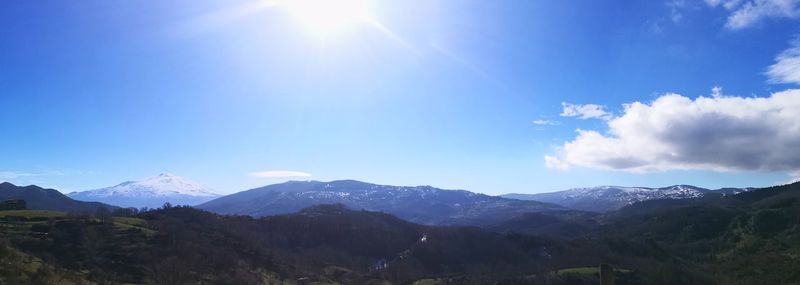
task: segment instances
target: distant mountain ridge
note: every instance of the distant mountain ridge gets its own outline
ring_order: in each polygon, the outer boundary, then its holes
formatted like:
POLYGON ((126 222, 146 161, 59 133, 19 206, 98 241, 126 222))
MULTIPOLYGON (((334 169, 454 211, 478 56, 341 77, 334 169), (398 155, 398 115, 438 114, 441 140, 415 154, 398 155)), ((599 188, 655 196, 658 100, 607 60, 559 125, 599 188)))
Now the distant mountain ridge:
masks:
POLYGON ((76 200, 89 201, 96 201, 124 207, 148 207, 152 208, 159 207, 168 202, 175 205, 196 205, 213 199, 222 196, 194 181, 178 176, 171 174, 163 173, 157 176, 138 181, 130 181, 124 182, 115 186, 80 192, 69 193, 68 196, 76 200))
POLYGON ((88 212, 93 213, 98 207, 105 207, 112 210, 116 207, 97 202, 91 202, 77 201, 70 198, 56 190, 52 189, 48 189, 33 185, 25 186, 17 186, 8 182, 0 183, 0 201, 12 199, 20 199, 25 200, 28 209, 39 210, 61 211, 68 212, 88 212))
POLYGON ((714 190, 688 185, 674 185, 660 188, 640 187, 604 186, 577 188, 555 192, 532 194, 506 194, 501 196, 506 198, 537 201, 551 203, 578 210, 598 212, 606 212, 616 210, 628 205, 644 201, 660 199, 683 199, 704 197, 709 194, 720 195, 730 195, 750 191, 756 188, 725 188, 714 190))
POLYGON ((429 186, 400 186, 380 185, 352 180, 341 180, 332 182, 309 181, 292 181, 249 190, 222 197, 197 206, 198 208, 222 214, 233 214, 257 216, 263 216, 292 213, 312 206, 326 204, 342 204, 350 208, 385 212, 415 223, 434 225, 452 224, 463 225, 485 225, 512 218, 528 212, 558 211, 567 210, 560 206, 543 202, 517 200, 475 193, 463 190, 445 190, 429 186))

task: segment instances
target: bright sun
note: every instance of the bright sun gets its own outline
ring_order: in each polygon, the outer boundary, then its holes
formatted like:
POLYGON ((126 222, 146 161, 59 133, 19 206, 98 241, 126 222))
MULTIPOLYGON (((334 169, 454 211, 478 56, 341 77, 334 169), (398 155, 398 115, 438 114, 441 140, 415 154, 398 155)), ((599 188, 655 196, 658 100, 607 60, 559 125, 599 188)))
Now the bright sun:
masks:
POLYGON ((369 12, 366 0, 283 0, 283 5, 288 8, 291 14, 296 18, 311 32, 321 37, 326 37, 332 34, 339 33, 347 29, 359 24, 371 23, 373 21, 369 12))

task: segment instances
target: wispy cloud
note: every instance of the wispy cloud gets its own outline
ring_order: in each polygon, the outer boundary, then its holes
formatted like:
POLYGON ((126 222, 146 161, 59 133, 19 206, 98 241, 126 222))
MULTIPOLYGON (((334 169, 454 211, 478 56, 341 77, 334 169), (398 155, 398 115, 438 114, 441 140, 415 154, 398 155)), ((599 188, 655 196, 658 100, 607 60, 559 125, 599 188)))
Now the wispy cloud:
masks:
POLYGON ((792 19, 800 17, 800 0, 705 0, 706 4, 712 7, 722 7, 730 13, 727 18, 726 27, 733 30, 741 29, 750 27, 768 18, 790 18, 792 19))
POLYGON ((566 117, 576 117, 582 119, 598 119, 607 120, 612 118, 612 114, 606 111, 605 110, 605 106, 601 105, 591 104, 584 104, 584 105, 562 102, 563 111, 559 116, 566 117))
POLYGON ((776 63, 768 67, 766 74, 768 77, 770 83, 791 83, 800 84, 800 40, 794 40, 792 46, 779 54, 775 59, 776 63))
POLYGON ((669 18, 673 23, 677 23, 682 22, 683 16, 682 10, 686 9, 691 4, 686 0, 671 0, 666 3, 666 6, 670 9, 670 13, 669 18))
POLYGON ((542 119, 538 119, 531 122, 533 123, 533 124, 541 126, 551 126, 560 125, 560 122, 552 120, 542 119))
POLYGON ((255 172, 249 175, 262 178, 298 178, 309 177, 313 176, 309 173, 299 171, 279 170, 273 170, 267 171, 255 172))
POLYGON ((18 178, 25 177, 37 176, 37 174, 25 172, 15 171, 0 171, 0 179, 14 179, 18 178))
POLYGON ((0 170, 0 182, 8 182, 20 185, 37 185, 45 187, 52 187, 66 193, 66 187, 56 187, 60 185, 53 185, 54 181, 62 180, 66 177, 93 175, 98 173, 94 171, 71 169, 60 169, 56 170, 50 169, 48 170, 27 171, 11 170, 0 170))

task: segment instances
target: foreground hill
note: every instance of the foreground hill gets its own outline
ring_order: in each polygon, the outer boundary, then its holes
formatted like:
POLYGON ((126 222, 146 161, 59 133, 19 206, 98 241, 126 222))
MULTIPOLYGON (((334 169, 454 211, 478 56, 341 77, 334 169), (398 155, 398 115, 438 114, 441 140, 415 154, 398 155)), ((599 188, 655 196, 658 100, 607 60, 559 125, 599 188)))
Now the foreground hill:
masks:
POLYGON ((221 196, 198 183, 185 178, 170 174, 160 174, 160 175, 139 181, 129 181, 110 187, 80 192, 74 192, 67 195, 73 199, 85 201, 95 201, 125 207, 131 207, 140 208, 144 207, 155 208, 160 207, 165 203, 170 203, 174 205, 196 205, 221 196))
POLYGON ((28 209, 41 210, 46 210, 70 212, 87 212, 91 213, 95 212, 98 207, 104 207, 112 209, 116 207, 101 203, 93 202, 76 201, 53 189, 46 189, 34 185, 26 186, 17 186, 8 182, 0 183, 0 201, 12 199, 18 199, 25 200, 28 209))
POLYGON ((734 195, 677 200, 655 200, 634 204, 608 215, 610 222, 591 234, 595 238, 651 244, 657 251, 636 251, 632 249, 631 254, 653 254, 659 251, 673 260, 682 260, 687 266, 699 269, 701 279, 713 284, 800 284, 800 232, 800 182, 791 184, 760 189, 734 195))
MULTIPOLYGON (((245 216, 221 216, 188 207, 175 207, 146 212, 133 217, 99 218, 75 216, 52 217, 42 224, 42 218, 15 218, 7 220, 0 215, 0 225, 13 231, 0 231, 0 284, 50 284, 58 282, 66 284, 397 284, 490 284, 500 282, 507 284, 594 284, 598 278, 592 275, 557 274, 558 266, 593 266, 604 258, 581 247, 541 238, 485 232, 475 228, 425 226, 407 222, 387 214, 346 209, 343 205, 321 205, 292 214, 257 218, 245 216)), ((636 284, 637 273, 620 276, 619 284, 636 284)), ((628 264, 639 264, 636 260, 613 259, 628 264)))
POLYGON ((755 188, 727 188, 712 190, 689 185, 675 185, 661 188, 637 187, 603 186, 571 189, 563 191, 534 194, 506 194, 501 197, 525 200, 531 200, 555 204, 578 210, 598 212, 606 212, 616 210, 628 205, 644 201, 663 199, 682 199, 697 198, 709 195, 713 196, 724 195, 730 195, 753 190, 755 188))
POLYGON ((532 201, 514 200, 474 193, 462 190, 445 190, 427 186, 417 186, 413 187, 380 185, 350 180, 328 182, 310 181, 294 181, 262 187, 222 197, 196 207, 222 214, 233 214, 257 216, 264 216, 291 213, 310 206, 325 204, 342 204, 353 209, 360 209, 385 212, 415 223, 434 225, 456 224, 461 225, 486 225, 509 219, 527 212, 557 211, 566 209, 556 205, 532 201))

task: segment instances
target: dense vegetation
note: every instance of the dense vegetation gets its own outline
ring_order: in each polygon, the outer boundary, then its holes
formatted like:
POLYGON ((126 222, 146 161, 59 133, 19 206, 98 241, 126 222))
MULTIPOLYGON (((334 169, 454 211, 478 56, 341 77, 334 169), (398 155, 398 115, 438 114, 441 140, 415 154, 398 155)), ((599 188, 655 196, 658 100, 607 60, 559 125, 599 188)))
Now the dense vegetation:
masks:
POLYGON ((800 282, 800 231, 800 183, 723 197, 676 201, 652 201, 631 206, 591 221, 601 224, 575 230, 573 239, 512 233, 515 222, 523 228, 557 225, 558 220, 585 221, 583 216, 554 218, 531 215, 504 225, 504 234, 466 227, 436 227, 413 224, 383 213, 350 210, 340 205, 316 206, 293 214, 260 218, 245 216, 223 216, 186 207, 170 207, 138 213, 128 210, 109 211, 101 207, 91 215, 36 211, 5 211, 0 216, 0 284, 442 284, 598 284, 596 265, 609 262, 617 267, 617 284, 794 284, 800 282))
POLYGON ((633 205, 614 214, 613 221, 592 235, 610 240, 625 240, 629 242, 649 243, 662 250, 669 261, 681 264, 683 268, 693 268, 695 283, 732 284, 800 284, 800 215, 800 183, 767 188, 756 191, 712 199, 650 201, 633 205))
MULTIPOLYGON (((2 274, 7 282, 36 283, 45 284, 61 282, 65 284, 101 283, 212 284, 291 284, 306 280, 323 284, 383 284, 385 280, 397 284, 414 283, 483 284, 494 281, 521 282, 528 283, 537 280, 560 280, 597 279, 592 275, 585 277, 573 273, 555 274, 554 263, 566 263, 570 256, 581 256, 565 244, 548 239, 512 234, 504 235, 482 231, 476 228, 423 226, 410 223, 382 213, 349 210, 340 205, 327 205, 306 209, 296 214, 255 219, 247 216, 221 216, 187 207, 169 207, 138 214, 133 217, 113 217, 105 213, 89 216, 37 211, 19 211, 2 216, 4 248, 3 260, 15 264, 16 268, 2 274)), ((580 264, 589 265, 599 262, 593 258, 580 264)))

